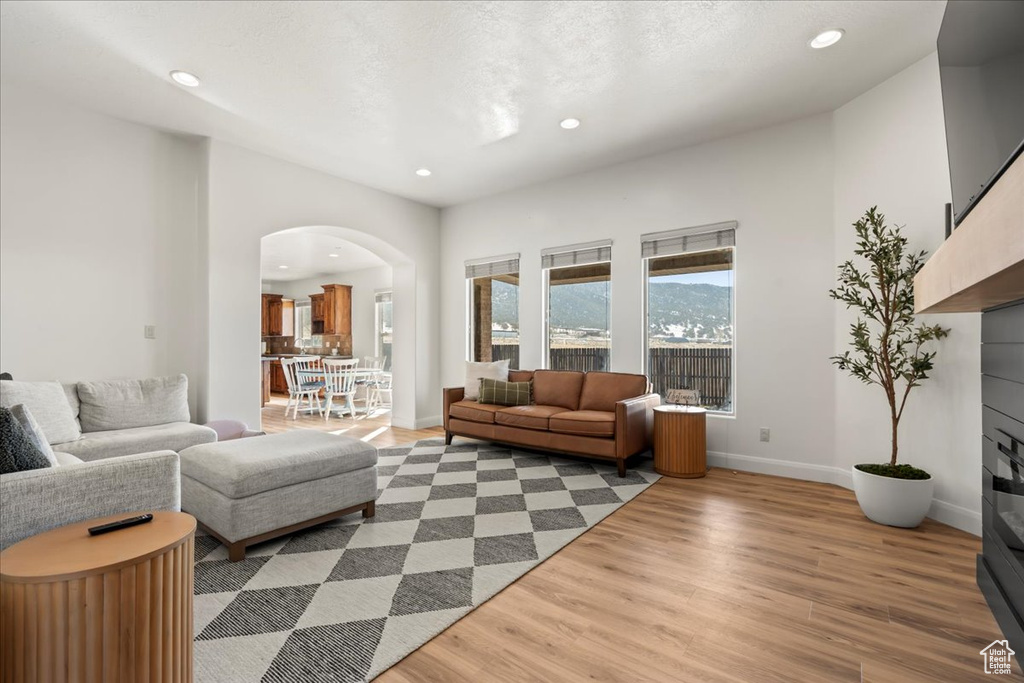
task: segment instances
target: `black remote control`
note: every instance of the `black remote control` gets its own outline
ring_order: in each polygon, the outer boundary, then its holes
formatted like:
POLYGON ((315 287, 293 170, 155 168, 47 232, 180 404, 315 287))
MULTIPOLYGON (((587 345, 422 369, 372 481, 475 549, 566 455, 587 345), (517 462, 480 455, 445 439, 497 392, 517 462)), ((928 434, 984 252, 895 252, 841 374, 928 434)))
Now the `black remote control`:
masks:
POLYGON ((153 520, 153 514, 145 514, 116 521, 94 527, 88 529, 90 535, 94 536, 150 522, 153 520))

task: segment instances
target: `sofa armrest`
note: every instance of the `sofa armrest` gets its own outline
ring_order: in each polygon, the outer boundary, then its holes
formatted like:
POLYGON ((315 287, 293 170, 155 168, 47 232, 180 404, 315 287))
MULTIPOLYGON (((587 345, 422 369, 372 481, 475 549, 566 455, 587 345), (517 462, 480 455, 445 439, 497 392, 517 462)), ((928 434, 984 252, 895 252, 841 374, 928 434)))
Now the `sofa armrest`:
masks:
POLYGON ((616 423, 615 427, 616 457, 622 459, 648 449, 650 445, 653 428, 653 408, 661 404, 661 396, 652 392, 651 393, 617 402, 615 406, 616 423))
POLYGON ((457 402, 463 400, 465 392, 465 387, 450 387, 443 389, 443 422, 445 430, 448 431, 449 419, 449 409, 452 404, 457 402))
POLYGON ((14 473, 0 476, 0 549, 33 535, 61 526, 98 517, 136 511, 180 509, 180 476, 178 455, 172 451, 154 452, 14 473))

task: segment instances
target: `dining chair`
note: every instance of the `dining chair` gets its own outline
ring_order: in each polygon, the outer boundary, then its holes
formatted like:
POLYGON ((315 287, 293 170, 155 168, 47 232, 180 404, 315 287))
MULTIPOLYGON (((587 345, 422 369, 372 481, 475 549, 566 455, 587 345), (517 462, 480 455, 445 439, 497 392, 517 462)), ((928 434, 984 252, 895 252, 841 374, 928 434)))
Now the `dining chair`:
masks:
POLYGON ((392 376, 390 372, 385 372, 381 371, 373 381, 369 388, 369 392, 367 400, 367 415, 369 416, 371 412, 379 408, 385 408, 390 409, 392 406, 392 376))
POLYGON ((384 357, 368 357, 363 357, 363 368, 369 370, 379 370, 383 369, 384 361, 384 357))
POLYGON ((287 415, 289 408, 293 408, 293 420, 297 419, 297 415, 300 409, 310 413, 315 410, 320 414, 324 413, 319 394, 324 387, 324 382, 320 380, 310 381, 299 376, 298 370, 311 371, 316 369, 320 359, 314 356, 302 356, 298 357, 282 359, 281 363, 289 393, 289 398, 284 415, 287 415), (307 408, 301 409, 302 399, 307 400, 307 408))
POLYGON ((323 366, 325 381, 326 408, 324 412, 325 422, 329 420, 335 399, 342 399, 353 420, 356 418, 354 403, 355 397, 358 359, 339 360, 331 359, 323 359, 323 366))

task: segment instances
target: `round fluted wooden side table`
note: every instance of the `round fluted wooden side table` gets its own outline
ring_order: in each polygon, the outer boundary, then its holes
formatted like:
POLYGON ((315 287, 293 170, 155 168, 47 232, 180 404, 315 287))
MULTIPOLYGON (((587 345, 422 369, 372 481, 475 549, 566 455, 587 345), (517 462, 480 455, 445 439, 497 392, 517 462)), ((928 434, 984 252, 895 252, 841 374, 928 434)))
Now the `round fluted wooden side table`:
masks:
POLYGON ((0 553, 0 602, 2 606, 2 681, 75 681, 103 683, 125 683, 137 681, 188 683, 192 681, 194 517, 180 512, 155 511, 153 522, 90 537, 87 528, 143 513, 125 513, 65 526, 20 541, 0 553))
POLYGON ((705 408, 671 405, 665 405, 654 408, 654 466, 657 473, 667 476, 682 478, 695 478, 704 477, 707 471, 706 456, 706 412, 705 408))

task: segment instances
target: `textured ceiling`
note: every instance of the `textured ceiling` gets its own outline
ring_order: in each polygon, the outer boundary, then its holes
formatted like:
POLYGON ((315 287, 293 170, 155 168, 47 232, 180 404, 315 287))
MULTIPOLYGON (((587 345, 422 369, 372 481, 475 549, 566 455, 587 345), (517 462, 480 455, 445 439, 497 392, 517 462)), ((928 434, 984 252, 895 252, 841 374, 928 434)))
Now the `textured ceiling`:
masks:
POLYGON ((834 109, 933 50, 944 2, 777 2, 54 2, 0 3, 0 78, 51 91, 95 110, 166 129, 216 137, 440 207, 575 172, 834 109), (846 38, 833 48, 812 51, 806 43, 823 28, 844 27, 846 38), (166 75, 174 68, 197 73, 204 85, 192 91, 173 84, 166 75), (572 115, 584 123, 575 131, 561 131, 557 122, 572 115), (434 171, 428 179, 413 175, 420 166, 434 171))
POLYGON ((261 279, 265 281, 291 281, 388 265, 385 261, 367 249, 350 242, 304 228, 296 228, 267 236, 261 239, 261 279), (330 257, 329 253, 337 253, 338 257, 330 257), (281 269, 280 265, 286 265, 288 269, 281 269))

